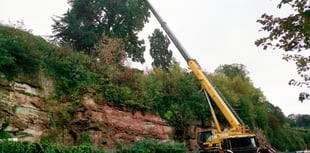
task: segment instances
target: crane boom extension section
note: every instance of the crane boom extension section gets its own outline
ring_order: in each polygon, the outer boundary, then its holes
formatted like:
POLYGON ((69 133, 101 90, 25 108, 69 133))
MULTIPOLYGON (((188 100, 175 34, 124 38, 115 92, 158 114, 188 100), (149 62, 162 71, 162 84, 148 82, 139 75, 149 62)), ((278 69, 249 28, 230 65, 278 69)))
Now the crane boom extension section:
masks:
POLYGON ((209 153, 255 153, 260 152, 258 148, 258 142, 255 134, 250 134, 248 129, 243 122, 235 112, 231 106, 227 103, 225 99, 215 87, 212 83, 203 72, 200 67, 197 61, 190 57, 184 48, 175 36, 171 31, 166 23, 162 19, 153 7, 148 0, 145 1, 152 13, 156 18, 170 39, 174 44, 185 60, 193 72, 200 82, 204 91, 211 110, 212 117, 215 124, 215 130, 211 129, 200 131, 198 132, 196 137, 200 152, 209 153), (227 130, 222 130, 216 117, 213 109, 210 102, 209 97, 210 97, 224 116, 227 121, 230 124, 231 128, 227 130))
POLYGON ((167 22, 164 22, 156 11, 150 3, 146 0, 147 3, 149 7, 153 14, 159 22, 161 26, 174 44, 181 54, 186 61, 188 65, 196 76, 200 82, 204 90, 206 90, 215 103, 231 126, 232 127, 238 129, 242 128, 241 124, 226 104, 210 82, 204 74, 196 60, 192 59, 188 54, 184 48, 175 36, 171 31, 166 23, 167 22))

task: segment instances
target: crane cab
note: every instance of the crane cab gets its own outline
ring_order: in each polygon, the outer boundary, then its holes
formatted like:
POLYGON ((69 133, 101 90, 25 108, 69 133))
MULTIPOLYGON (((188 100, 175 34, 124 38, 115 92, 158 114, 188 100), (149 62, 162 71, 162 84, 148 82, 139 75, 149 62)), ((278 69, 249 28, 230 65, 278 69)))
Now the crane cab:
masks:
POLYGON ((204 152, 214 153, 219 151, 221 148, 221 144, 217 139, 216 135, 214 135, 214 131, 211 129, 207 129, 209 130, 205 130, 197 132, 196 137, 196 141, 199 147, 199 152, 203 153, 204 152))
POLYGON ((217 131, 210 129, 209 130, 205 130, 197 132, 196 139, 197 143, 199 147, 199 152, 202 153, 257 153, 258 151, 258 147, 259 145, 255 135, 242 135, 244 134, 236 135, 230 135, 227 133, 216 134, 215 132, 217 131))

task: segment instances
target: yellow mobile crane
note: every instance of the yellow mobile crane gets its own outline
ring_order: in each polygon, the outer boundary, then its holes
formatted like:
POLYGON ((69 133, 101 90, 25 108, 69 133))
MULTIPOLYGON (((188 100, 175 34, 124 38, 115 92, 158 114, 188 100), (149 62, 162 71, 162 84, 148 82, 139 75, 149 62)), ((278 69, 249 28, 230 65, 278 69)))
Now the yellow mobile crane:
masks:
POLYGON ((164 30, 174 44, 186 61, 188 65, 201 83, 203 89, 210 108, 215 128, 215 129, 199 131, 196 137, 197 143, 199 146, 199 151, 209 153, 256 153, 260 152, 258 142, 255 134, 250 133, 248 128, 233 109, 225 99, 220 93, 214 86, 203 72, 200 67, 196 60, 195 60, 188 55, 186 51, 171 31, 165 22, 164 22, 148 0, 144 0, 150 9, 153 14, 161 25, 164 30), (222 130, 216 116, 210 101, 210 97, 224 115, 231 127, 227 130, 222 130))

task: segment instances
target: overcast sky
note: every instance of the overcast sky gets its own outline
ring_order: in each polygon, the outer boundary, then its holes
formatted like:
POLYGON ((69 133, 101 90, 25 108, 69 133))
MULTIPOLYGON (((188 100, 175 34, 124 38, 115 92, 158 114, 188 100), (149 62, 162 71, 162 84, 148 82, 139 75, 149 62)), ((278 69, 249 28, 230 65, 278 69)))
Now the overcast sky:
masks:
MULTIPOLYGON (((310 100, 303 103, 297 100, 299 92, 309 90, 304 88, 294 87, 288 85, 289 80, 293 78, 298 79, 295 63, 282 60, 283 51, 277 50, 264 50, 255 46, 253 42, 265 33, 259 32, 260 26, 256 21, 263 13, 279 15, 287 15, 289 10, 279 10, 276 6, 279 2, 279 0, 190 0, 149 0, 160 15, 167 23, 192 58, 197 60, 205 71, 212 72, 220 65, 237 63, 245 65, 250 74, 249 75, 255 87, 260 88, 268 100, 274 105, 280 107, 285 115, 293 114, 310 114, 310 100)), ((38 35, 51 35, 52 16, 57 15, 61 15, 67 11, 69 7, 66 0, 0 0, 0 23, 7 23, 23 20, 27 28, 33 30, 33 34, 38 35)), ((153 33, 154 28, 160 28, 160 24, 152 17, 139 36, 145 38, 153 33)), ((187 67, 185 62, 171 43, 173 54, 183 67, 187 67)), ((145 69, 150 67, 151 59, 146 55, 147 63, 139 67, 145 69)))

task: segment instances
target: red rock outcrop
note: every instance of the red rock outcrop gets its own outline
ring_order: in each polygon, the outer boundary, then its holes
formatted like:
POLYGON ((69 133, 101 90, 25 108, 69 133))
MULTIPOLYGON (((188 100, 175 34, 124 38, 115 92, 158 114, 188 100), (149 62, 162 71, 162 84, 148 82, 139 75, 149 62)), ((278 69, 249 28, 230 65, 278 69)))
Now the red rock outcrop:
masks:
POLYGON ((33 142, 38 141, 44 137, 49 138, 56 139, 65 145, 72 145, 80 143, 84 132, 88 134, 94 146, 103 146, 107 148, 114 148, 117 142, 122 142, 126 144, 149 137, 158 139, 163 141, 170 140, 172 136, 172 128, 162 119, 159 116, 147 113, 143 115, 141 112, 132 113, 128 111, 110 106, 104 103, 97 104, 91 96, 85 97, 80 107, 72 107, 70 102, 59 102, 52 100, 51 96, 54 89, 51 81, 47 80, 43 81, 44 85, 40 88, 33 87, 27 83, 9 82, 2 80, 0 82, 0 128, 3 123, 9 123, 9 125, 5 130, 13 137, 18 139, 18 141, 29 141, 33 142), (76 108, 76 110, 62 111, 69 108, 76 108), (66 115, 70 115, 66 119, 60 118, 66 115))

